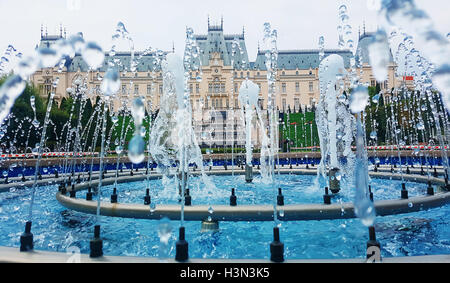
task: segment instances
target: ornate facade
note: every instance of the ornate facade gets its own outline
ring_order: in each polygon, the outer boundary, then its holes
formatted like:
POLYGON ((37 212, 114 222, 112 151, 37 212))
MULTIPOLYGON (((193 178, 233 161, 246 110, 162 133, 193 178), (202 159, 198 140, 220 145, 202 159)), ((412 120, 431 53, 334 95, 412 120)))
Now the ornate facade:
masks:
MULTIPOLYGON (((240 124, 235 120, 241 118, 235 110, 240 109, 238 94, 241 82, 248 78, 260 86, 260 108, 267 109, 267 84, 265 60, 265 53, 259 49, 255 61, 250 63, 245 42, 245 30, 241 34, 227 35, 223 33, 223 22, 219 25, 210 25, 208 20, 208 33, 203 35, 194 35, 200 49, 201 73, 192 71, 189 86, 191 93, 191 103, 198 126, 199 138, 203 141, 210 140, 209 144, 230 145, 230 140, 240 140, 236 126, 224 126, 240 124), (205 121, 209 121, 210 130, 205 130, 205 121), (234 48, 237 52, 233 53, 233 42, 237 43, 234 48), (205 139, 205 131, 208 135, 205 139)), ((279 50, 278 60, 276 104, 280 111, 295 111, 301 108, 310 107, 318 101, 320 96, 318 71, 319 63, 319 50, 279 50)), ((163 88, 160 70, 154 68, 155 54, 144 54, 136 51, 135 58, 139 58, 136 72, 131 72, 124 66, 130 66, 131 53, 116 53, 114 57, 121 67, 121 88, 112 107, 115 112, 122 106, 127 97, 138 95, 152 101, 153 110, 158 108, 163 88)), ((83 78, 89 87, 92 101, 100 92, 101 78, 104 74, 111 59, 106 53, 104 64, 98 71, 88 72, 88 67, 80 55, 76 54, 74 58, 67 58, 65 64, 58 67, 39 70, 30 79, 41 90, 41 95, 47 97, 52 82, 57 76, 60 80, 54 96, 57 102, 68 95, 66 91, 78 77, 83 78)), ((365 33, 360 37, 355 59, 362 65, 362 81, 371 85, 376 85, 369 63, 367 49, 373 35, 365 33)), ((382 89, 390 90, 401 82, 395 78, 395 66, 393 62, 389 66, 389 79, 381 85, 382 89)), ((346 68, 350 68, 351 51, 346 50, 325 50, 325 56, 329 54, 340 54, 344 59, 346 68)), ((61 31, 60 36, 50 36, 41 34, 40 46, 49 46, 64 36, 61 31)), ((253 132, 257 135, 258 130, 253 132)))

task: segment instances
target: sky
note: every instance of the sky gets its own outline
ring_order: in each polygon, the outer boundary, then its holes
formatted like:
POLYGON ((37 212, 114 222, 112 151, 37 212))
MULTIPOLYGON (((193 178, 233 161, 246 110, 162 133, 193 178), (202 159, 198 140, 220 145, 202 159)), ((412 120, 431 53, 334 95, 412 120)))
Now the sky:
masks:
MULTIPOLYGON (((248 53, 252 62, 256 57, 258 42, 262 42, 263 34, 263 24, 268 21, 278 32, 278 46, 279 50, 294 49, 317 49, 319 36, 325 36, 325 48, 337 48, 338 38, 336 28, 338 24, 338 8, 343 3, 347 5, 351 24, 355 37, 365 21, 366 31, 374 31, 377 27, 377 15, 368 5, 369 0, 187 0, 127 0, 0 0, 0 10, 3 14, 0 18, 1 33, 0 42, 0 53, 1 55, 10 43, 21 53, 30 54, 39 42, 41 25, 51 34, 58 34, 61 23, 67 30, 68 35, 78 32, 82 32, 86 41, 96 41, 106 52, 111 46, 111 37, 118 22, 123 22, 133 39, 136 51, 151 47, 169 51, 174 43, 176 53, 183 54, 186 27, 193 27, 195 34, 206 34, 208 15, 213 23, 224 17, 224 34, 241 34, 244 26, 248 53)), ((431 16, 438 31, 446 35, 450 30, 450 18, 447 13, 450 9, 450 0, 415 0, 416 4, 431 16)))

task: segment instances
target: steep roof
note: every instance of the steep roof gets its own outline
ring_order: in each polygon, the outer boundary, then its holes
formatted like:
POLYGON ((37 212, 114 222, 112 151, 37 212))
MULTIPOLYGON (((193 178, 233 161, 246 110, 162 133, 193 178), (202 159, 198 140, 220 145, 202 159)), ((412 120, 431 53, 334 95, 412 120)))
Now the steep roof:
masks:
MULTIPOLYGON (((303 70, 314 69, 319 67, 319 50, 280 50, 278 54, 278 68, 288 70, 297 70, 295 69, 303 70)), ((346 69, 350 67, 350 58, 352 55, 351 51, 347 50, 337 50, 331 49, 329 50, 325 50, 325 56, 333 54, 337 54, 343 57, 346 69)), ((265 62, 266 62, 265 51, 259 51, 255 62, 253 65, 253 69, 260 70, 266 70, 265 62)))

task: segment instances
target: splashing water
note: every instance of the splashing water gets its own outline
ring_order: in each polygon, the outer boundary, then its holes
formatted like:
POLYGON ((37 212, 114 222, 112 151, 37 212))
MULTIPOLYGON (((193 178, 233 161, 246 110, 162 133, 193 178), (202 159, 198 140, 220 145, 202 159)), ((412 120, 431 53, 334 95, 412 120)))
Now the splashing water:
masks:
POLYGON ((355 114, 364 111, 366 107, 368 104, 369 97, 368 92, 368 88, 362 85, 358 85, 353 91, 350 97, 350 107, 351 111, 355 114))
POLYGON ((319 166, 318 175, 323 181, 327 173, 325 168, 336 168, 342 170, 341 174, 345 176, 349 175, 353 172, 354 158, 351 148, 351 144, 353 140, 355 128, 355 123, 353 115, 348 111, 346 99, 342 100, 338 99, 338 91, 335 87, 339 80, 344 77, 347 73, 344 66, 344 61, 342 57, 336 54, 333 54, 323 59, 319 67, 319 76, 321 96, 316 111, 316 121, 318 128, 322 158, 319 166), (346 158, 347 162, 339 162, 342 157, 346 158))
POLYGON ((385 31, 379 30, 373 38, 373 42, 368 47, 370 63, 375 77, 378 82, 382 82, 387 80, 388 75, 388 71, 387 67, 389 63, 390 59, 390 52, 387 37, 385 31))
POLYGON ((132 113, 135 124, 135 135, 131 140, 129 144, 128 151, 128 156, 131 162, 135 164, 141 163, 145 158, 144 151, 145 153, 145 142, 141 134, 142 130, 142 124, 145 114, 145 107, 142 99, 139 97, 134 99, 132 106, 132 113))
POLYGON ((26 82, 18 75, 14 75, 7 79, 3 84, 0 89, 0 121, 2 122, 8 115, 12 106, 17 97, 21 95, 24 90, 26 86, 26 82))
POLYGON ((105 56, 102 49, 99 45, 94 42, 88 42, 86 45, 85 49, 83 50, 82 57, 87 64, 88 64, 90 68, 94 70, 101 67, 104 61, 105 56))
POLYGON ((242 111, 246 110, 245 111, 246 125, 246 161, 247 165, 252 166, 252 151, 251 134, 253 114, 253 107, 257 108, 259 89, 258 85, 247 79, 242 84, 239 93, 238 98, 241 104, 242 111))
POLYGON ((113 96, 119 91, 120 87, 120 77, 118 71, 112 68, 108 69, 102 81, 101 88, 100 88, 105 97, 109 99, 109 98, 113 96))

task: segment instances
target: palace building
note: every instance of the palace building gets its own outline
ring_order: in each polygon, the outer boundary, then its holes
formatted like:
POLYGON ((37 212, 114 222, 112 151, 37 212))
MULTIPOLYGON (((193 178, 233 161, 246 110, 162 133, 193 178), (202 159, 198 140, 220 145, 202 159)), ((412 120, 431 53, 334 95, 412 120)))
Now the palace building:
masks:
MULTIPOLYGON (((250 62, 245 42, 245 29, 239 34, 224 34, 223 19, 220 24, 211 25, 208 18, 208 29, 206 34, 194 35, 200 49, 201 73, 192 71, 189 86, 191 94, 191 103, 199 139, 203 141, 208 140, 210 144, 229 146, 234 141, 241 140, 242 132, 236 128, 237 120, 242 118, 237 112, 240 108, 238 94, 241 83, 248 78, 260 87, 259 107, 264 110, 267 108, 267 74, 264 51, 258 50, 255 62, 250 62), (237 52, 233 53, 233 42, 238 43, 237 52)), ((276 107, 281 111, 296 111, 312 106, 318 101, 320 96, 318 71, 319 63, 319 49, 297 50, 280 50, 278 58, 276 107)), ((163 91, 161 70, 155 68, 155 54, 136 52, 137 67, 136 72, 130 72, 126 66, 130 66, 131 54, 126 52, 116 52, 114 59, 121 67, 121 88, 112 107, 113 112, 119 110, 125 100, 137 95, 152 101, 152 110, 157 110, 163 91)), ((30 79, 39 89, 42 96, 47 97, 53 81, 58 77, 59 83, 55 93, 55 101, 60 102, 62 98, 68 96, 67 90, 77 78, 83 78, 91 91, 90 96, 93 101, 100 92, 101 80, 111 59, 106 52, 104 65, 99 70, 87 73, 89 68, 78 53, 73 59, 67 58, 65 64, 58 67, 38 70, 30 79)), ((374 86, 376 82, 369 64, 368 49, 373 34, 364 32, 359 38, 355 59, 362 66, 359 70, 362 82, 374 86)), ((395 77, 395 65, 391 59, 388 80, 380 85, 383 90, 390 90, 402 82, 395 77)), ((48 47, 67 35, 61 30, 60 35, 54 36, 41 33, 40 47, 48 47)), ((325 55, 338 54, 344 58, 346 68, 350 69, 351 52, 347 50, 325 50, 325 55)), ((258 128, 254 132, 255 137, 259 137, 258 128)), ((255 138, 257 145, 259 140, 255 138)))

